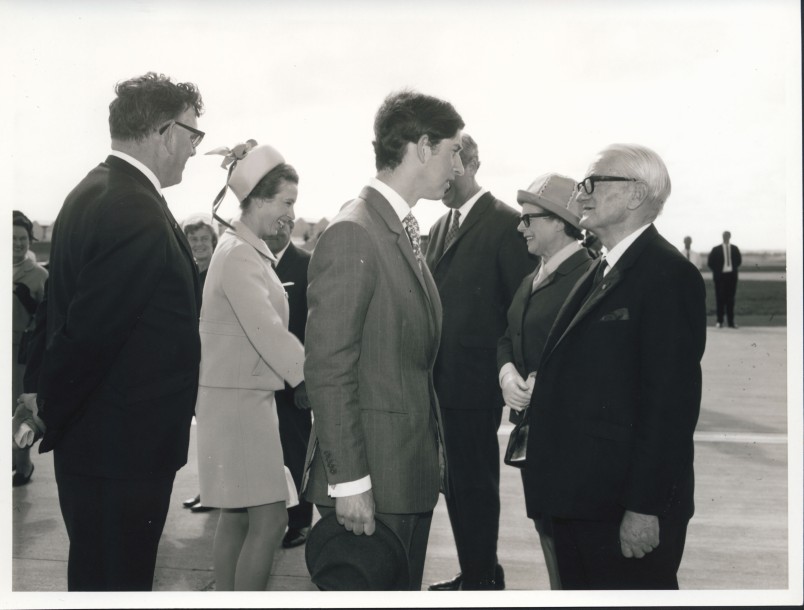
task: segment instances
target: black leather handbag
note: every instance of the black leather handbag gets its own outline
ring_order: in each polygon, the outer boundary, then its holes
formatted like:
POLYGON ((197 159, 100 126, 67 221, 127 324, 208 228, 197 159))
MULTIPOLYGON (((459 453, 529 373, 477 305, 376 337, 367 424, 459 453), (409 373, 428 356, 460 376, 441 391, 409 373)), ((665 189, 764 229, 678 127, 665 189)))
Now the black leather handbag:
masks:
POLYGON ((526 409, 519 418, 510 435, 503 462, 507 465, 519 468, 524 468, 526 461, 526 454, 528 439, 529 423, 528 410, 526 409))

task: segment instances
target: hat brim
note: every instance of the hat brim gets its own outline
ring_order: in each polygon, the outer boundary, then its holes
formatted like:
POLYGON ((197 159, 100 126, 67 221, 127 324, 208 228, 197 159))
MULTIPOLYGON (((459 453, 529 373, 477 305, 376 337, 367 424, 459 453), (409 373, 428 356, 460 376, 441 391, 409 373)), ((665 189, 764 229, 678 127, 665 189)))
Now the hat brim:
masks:
MULTIPOLYGON (((305 547, 305 560, 308 571, 312 577, 316 570, 318 560, 325 546, 332 543, 335 538, 348 536, 350 541, 355 538, 355 534, 347 530, 337 520, 335 511, 321 518, 310 530, 305 547)), ((409 566, 407 551, 402 541, 397 534, 386 525, 379 517, 375 517, 375 531, 372 536, 394 550, 404 561, 398 562, 398 571, 395 586, 395 590, 406 590, 410 582, 409 566)))
POLYGON ((517 202, 521 205, 527 203, 540 206, 548 212, 560 218, 570 224, 577 229, 581 228, 579 224, 580 219, 568 209, 528 191, 522 190, 518 190, 517 197, 517 202))

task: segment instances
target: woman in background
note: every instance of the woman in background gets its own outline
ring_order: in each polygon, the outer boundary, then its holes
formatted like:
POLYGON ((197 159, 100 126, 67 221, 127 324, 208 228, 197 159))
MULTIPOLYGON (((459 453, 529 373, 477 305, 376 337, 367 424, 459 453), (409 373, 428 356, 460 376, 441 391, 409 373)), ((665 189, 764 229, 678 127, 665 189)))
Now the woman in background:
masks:
POLYGON ((296 388, 296 402, 307 403, 303 382, 304 348, 298 339, 288 330, 289 307, 284 289, 273 268, 276 259, 262 239, 276 233, 284 224, 293 221, 299 177, 276 150, 266 145, 251 150, 236 160, 227 183, 240 201, 241 215, 221 237, 211 261, 204 290, 200 326, 202 349, 198 401, 196 407, 200 488, 204 504, 221 508, 213 549, 217 590, 265 590, 275 554, 287 525, 286 503, 289 495, 279 434, 274 392, 284 388, 286 383, 296 388))
MULTIPOLYGON (((49 274, 43 267, 32 260, 28 255, 31 242, 34 241, 32 223, 23 212, 15 210, 13 214, 12 256, 13 268, 12 331, 13 344, 12 359, 12 415, 17 406, 17 399, 23 392, 23 378, 25 370, 25 353, 20 353, 24 332, 30 325, 37 307, 44 295, 44 285, 49 274)), ((14 487, 25 485, 30 482, 34 467, 30 457, 30 447, 20 448, 14 445, 13 450, 13 466, 14 472, 12 483, 14 487)))

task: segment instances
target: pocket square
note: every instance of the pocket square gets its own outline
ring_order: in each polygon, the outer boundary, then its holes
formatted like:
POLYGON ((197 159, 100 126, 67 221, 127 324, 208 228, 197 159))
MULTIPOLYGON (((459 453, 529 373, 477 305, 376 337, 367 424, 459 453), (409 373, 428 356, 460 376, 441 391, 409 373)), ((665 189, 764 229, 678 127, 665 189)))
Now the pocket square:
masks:
POLYGON ((616 321, 624 321, 630 319, 629 312, 627 308, 619 308, 602 316, 600 319, 601 322, 616 321))

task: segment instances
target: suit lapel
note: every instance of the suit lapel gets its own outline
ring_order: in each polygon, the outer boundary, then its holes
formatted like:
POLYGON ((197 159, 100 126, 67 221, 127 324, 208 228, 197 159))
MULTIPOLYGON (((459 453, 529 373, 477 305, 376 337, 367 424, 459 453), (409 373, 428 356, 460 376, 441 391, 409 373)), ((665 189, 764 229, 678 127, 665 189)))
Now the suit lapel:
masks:
POLYGON ((578 282, 562 308, 548 338, 545 354, 547 358, 566 335, 597 307, 626 276, 629 269, 637 259, 647 244, 658 236, 657 229, 652 225, 644 231, 628 249, 595 289, 589 294, 594 276, 603 259, 597 261, 578 282))

